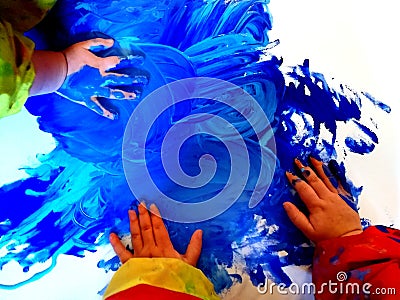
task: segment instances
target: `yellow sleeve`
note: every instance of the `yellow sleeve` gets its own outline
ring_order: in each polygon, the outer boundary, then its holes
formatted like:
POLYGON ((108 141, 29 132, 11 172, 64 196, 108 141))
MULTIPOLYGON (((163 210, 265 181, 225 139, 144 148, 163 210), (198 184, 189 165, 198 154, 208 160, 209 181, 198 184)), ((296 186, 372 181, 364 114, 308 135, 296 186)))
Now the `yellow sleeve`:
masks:
POLYGON ((14 31, 10 23, 0 20, 0 105, 0 117, 2 117, 19 112, 25 103, 28 97, 30 88, 33 82, 35 74, 31 60, 34 48, 34 43, 30 40, 17 32, 14 31))
POLYGON ((171 258, 132 258, 125 263, 114 275, 104 295, 104 299, 135 286, 141 284, 145 284, 174 291, 192 295, 205 300, 218 300, 220 299, 215 292, 212 284, 200 270, 186 263, 179 259, 171 258))
POLYGON ((25 103, 29 95, 29 90, 34 80, 35 74, 31 60, 34 48, 34 43, 23 35, 24 32, 32 28, 40 22, 51 8, 55 4, 56 0, 0 0, 0 118, 9 115, 19 112, 25 103))

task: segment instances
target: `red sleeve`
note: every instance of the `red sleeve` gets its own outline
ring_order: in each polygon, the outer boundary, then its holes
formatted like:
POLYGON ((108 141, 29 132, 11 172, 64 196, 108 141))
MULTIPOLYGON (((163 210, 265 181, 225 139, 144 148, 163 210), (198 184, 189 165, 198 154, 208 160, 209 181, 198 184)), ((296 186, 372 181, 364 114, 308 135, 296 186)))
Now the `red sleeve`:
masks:
POLYGON ((366 229, 362 234, 327 240, 322 242, 317 245, 314 258, 313 271, 313 279, 316 289, 316 293, 315 297, 317 300, 346 299, 369 299, 374 300, 383 299, 387 300, 396 299, 400 299, 400 231, 382 226, 374 226, 366 229))

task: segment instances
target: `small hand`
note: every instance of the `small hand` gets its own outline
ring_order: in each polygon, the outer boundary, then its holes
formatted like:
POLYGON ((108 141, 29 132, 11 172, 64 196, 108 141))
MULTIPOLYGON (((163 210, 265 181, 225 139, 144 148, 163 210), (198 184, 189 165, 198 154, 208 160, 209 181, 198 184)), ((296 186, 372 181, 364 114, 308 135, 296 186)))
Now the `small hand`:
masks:
POLYGON ((140 257, 145 257, 150 258, 154 257, 173 258, 177 258, 195 267, 196 265, 201 253, 202 243, 202 230, 196 230, 193 234, 189 243, 186 253, 182 255, 175 250, 170 239, 169 235, 158 210, 154 204, 150 206, 150 211, 149 213, 144 203, 138 206, 139 218, 134 210, 128 210, 130 223, 131 238, 133 249, 133 254, 127 250, 115 233, 111 233, 109 238, 112 246, 118 257, 123 264, 131 258, 140 257))
POLYGON ((68 67, 68 71, 67 76, 71 75, 81 70, 86 65, 94 68, 98 70, 103 77, 108 75, 107 72, 110 69, 114 67, 120 62, 120 58, 117 56, 112 56, 103 58, 97 56, 90 51, 94 47, 100 47, 109 48, 113 46, 114 42, 112 39, 95 38, 93 39, 77 43, 69 47, 63 51, 66 58, 68 67))
POLYGON ((140 70, 140 66, 143 62, 144 57, 139 55, 129 55, 122 59, 117 56, 100 57, 94 54, 94 52, 106 49, 112 47, 115 42, 111 39, 107 39, 98 38, 81 42, 75 44, 63 51, 67 61, 68 70, 67 77, 64 83, 57 93, 66 98, 72 101, 83 105, 100 115, 112 119, 117 119, 117 114, 111 110, 106 108, 100 101, 103 99, 135 100, 138 94, 132 88, 133 86, 140 90, 148 83, 149 77, 148 73, 140 70), (125 65, 125 71, 127 65, 135 70, 135 75, 123 74, 114 71, 119 64, 125 65))
POLYGON ((332 175, 325 172, 326 168, 323 163, 311 157, 311 161, 317 174, 310 167, 306 167, 298 160, 294 161, 301 171, 306 181, 302 180, 294 174, 287 172, 287 177, 309 210, 309 217, 304 214, 293 204, 289 202, 284 202, 284 208, 292 222, 311 240, 317 243, 327 239, 357 234, 362 233, 362 228, 359 216, 342 198, 338 193, 345 193, 342 184, 334 179, 330 178, 332 175))

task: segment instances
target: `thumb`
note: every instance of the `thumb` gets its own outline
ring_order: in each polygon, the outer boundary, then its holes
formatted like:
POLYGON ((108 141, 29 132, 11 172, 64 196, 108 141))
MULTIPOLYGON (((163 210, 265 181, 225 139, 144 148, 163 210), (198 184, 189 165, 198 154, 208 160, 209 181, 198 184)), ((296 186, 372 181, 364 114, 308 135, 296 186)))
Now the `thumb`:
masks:
POLYGON ((104 49, 112 47, 114 44, 114 40, 112 39, 95 38, 95 39, 88 40, 78 43, 79 45, 85 49, 89 50, 93 50, 92 47, 104 47, 104 49))
POLYGON ((203 234, 202 230, 198 229, 193 234, 190 241, 186 252, 184 256, 186 260, 186 262, 195 267, 200 256, 202 248, 202 234, 203 234))
POLYGON ((116 234, 112 233, 111 233, 109 237, 110 242, 115 252, 119 258, 122 264, 123 263, 124 263, 134 256, 132 254, 132 253, 126 249, 116 234))
POLYGON ((303 232, 303 234, 309 238, 313 235, 314 231, 315 231, 312 225, 306 216, 292 203, 288 202, 283 202, 283 206, 289 218, 292 222, 299 230, 303 232))
POLYGON ((90 101, 85 102, 84 105, 91 110, 96 113, 111 120, 115 120, 118 119, 118 114, 110 110, 105 108, 100 102, 98 98, 98 96, 91 96, 90 99, 90 101))

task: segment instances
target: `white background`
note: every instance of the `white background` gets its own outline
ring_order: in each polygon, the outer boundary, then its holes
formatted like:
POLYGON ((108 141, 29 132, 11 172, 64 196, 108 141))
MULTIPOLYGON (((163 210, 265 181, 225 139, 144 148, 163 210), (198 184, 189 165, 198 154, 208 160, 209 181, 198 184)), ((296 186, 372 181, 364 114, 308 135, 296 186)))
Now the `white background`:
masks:
MULTIPOLYGON (((274 29, 271 35, 271 41, 279 37, 281 44, 273 51, 280 56, 284 56, 284 65, 293 65, 301 63, 306 58, 310 58, 311 70, 323 73, 328 77, 335 77, 355 88, 363 89, 371 93, 378 99, 391 106, 392 114, 378 113, 372 117, 378 121, 380 143, 371 155, 349 155, 344 162, 355 184, 365 186, 360 202, 362 216, 371 219, 373 223, 400 226, 400 178, 399 174, 400 164, 398 157, 400 146, 396 136, 400 119, 399 108, 399 96, 396 89, 398 85, 396 71, 400 69, 398 55, 400 51, 398 40, 400 24, 398 16, 399 8, 396 1, 344 0, 331 1, 311 0, 272 0, 270 8, 274 18, 274 29)), ((96 265, 98 257, 110 256, 110 248, 106 247, 95 254, 88 254, 84 260, 74 257, 61 256, 55 269, 42 279, 13 291, 0 290, 0 298, 13 300, 22 299, 84 300, 99 299, 96 293, 105 286, 111 274, 104 274, 96 265)), ((18 115, 0 120, 0 139, 2 143, 0 150, 0 185, 21 178, 23 173, 14 171, 35 161, 36 153, 47 152, 55 146, 50 137, 38 130, 34 119, 24 111, 18 115)), ((274 295, 258 295, 254 288, 247 284, 247 289, 242 286, 237 287, 225 298, 234 299, 276 299, 274 295)), ((16 264, 4 268, 0 273, 0 282, 4 283, 11 278, 23 274, 16 264)), ((296 269, 287 271, 299 282, 309 280, 309 275, 296 269)), ((283 299, 306 299, 303 297, 284 296, 276 298, 283 299)))

